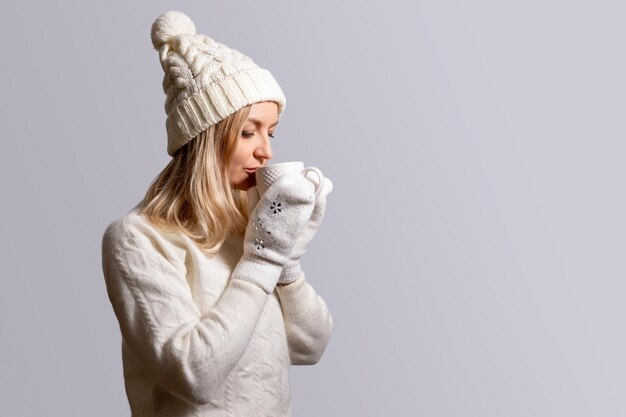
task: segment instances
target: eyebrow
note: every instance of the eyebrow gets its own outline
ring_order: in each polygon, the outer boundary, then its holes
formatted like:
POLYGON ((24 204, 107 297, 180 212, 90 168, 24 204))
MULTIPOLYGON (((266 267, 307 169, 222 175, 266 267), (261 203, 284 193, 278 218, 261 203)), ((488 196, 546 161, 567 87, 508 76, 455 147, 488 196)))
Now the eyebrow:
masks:
MULTIPOLYGON (((258 119, 254 118, 249 118, 248 117, 247 122, 254 122, 256 124, 262 124, 262 121, 258 119)), ((277 125, 278 123, 278 121, 277 121, 269 127, 273 127, 277 125)))

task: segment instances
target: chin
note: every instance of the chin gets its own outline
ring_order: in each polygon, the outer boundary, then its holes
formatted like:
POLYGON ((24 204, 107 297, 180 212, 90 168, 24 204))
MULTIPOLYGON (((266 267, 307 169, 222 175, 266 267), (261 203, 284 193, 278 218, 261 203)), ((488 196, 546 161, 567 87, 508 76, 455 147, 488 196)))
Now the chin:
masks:
POLYGON ((252 177, 248 177, 242 181, 233 184, 233 188, 239 190, 246 191, 252 187, 256 186, 256 180, 254 176, 250 176, 252 177))

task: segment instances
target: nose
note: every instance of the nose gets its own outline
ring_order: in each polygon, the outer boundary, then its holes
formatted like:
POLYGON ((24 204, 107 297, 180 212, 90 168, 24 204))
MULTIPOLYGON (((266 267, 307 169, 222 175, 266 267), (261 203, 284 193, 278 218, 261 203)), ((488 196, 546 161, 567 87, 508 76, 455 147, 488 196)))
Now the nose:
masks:
POLYGON ((272 158, 273 157, 273 153, 269 138, 270 137, 264 137, 261 143, 257 147, 254 152, 254 155, 256 158, 268 160, 272 158))

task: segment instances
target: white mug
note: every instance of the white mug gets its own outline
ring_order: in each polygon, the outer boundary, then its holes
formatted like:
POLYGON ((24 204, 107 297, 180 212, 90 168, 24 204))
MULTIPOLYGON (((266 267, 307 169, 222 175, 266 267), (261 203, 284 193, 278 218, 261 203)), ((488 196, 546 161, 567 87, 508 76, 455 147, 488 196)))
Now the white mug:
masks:
POLYGON ((288 173, 299 173, 301 174, 315 185, 316 193, 316 198, 321 191, 324 181, 324 176, 318 168, 312 167, 305 168, 303 161, 296 161, 273 164, 258 168, 255 173, 256 181, 256 185, 259 196, 262 196, 270 185, 281 176, 288 173), (317 176, 317 181, 312 180, 308 175, 309 172, 314 172, 317 176))

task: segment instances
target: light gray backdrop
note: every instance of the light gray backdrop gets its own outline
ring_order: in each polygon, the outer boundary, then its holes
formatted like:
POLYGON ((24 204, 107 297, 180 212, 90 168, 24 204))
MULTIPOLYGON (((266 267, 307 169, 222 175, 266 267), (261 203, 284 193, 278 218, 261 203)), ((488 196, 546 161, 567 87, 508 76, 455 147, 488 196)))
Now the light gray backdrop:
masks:
POLYGON ((315 366, 291 368, 294 416, 521 416, 626 416, 625 302, 626 201, 623 188, 626 91, 624 4, 616 1, 478 1, 443 0, 367 2, 355 1, 266 1, 2 2, 0 22, 2 161, 0 165, 2 286, 0 297, 0 416, 129 416, 122 375, 119 327, 107 298, 101 268, 100 238, 106 226, 137 203, 154 177, 167 163, 162 84, 163 73, 149 38, 151 22, 165 10, 180 9, 193 18, 200 32, 247 54, 276 75, 289 101, 276 136, 274 161, 303 160, 322 169, 335 183, 325 220, 303 263, 310 281, 329 304, 337 326, 323 360, 315 366))

